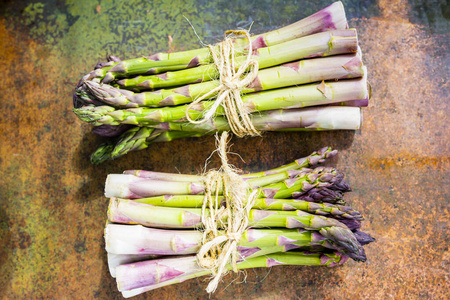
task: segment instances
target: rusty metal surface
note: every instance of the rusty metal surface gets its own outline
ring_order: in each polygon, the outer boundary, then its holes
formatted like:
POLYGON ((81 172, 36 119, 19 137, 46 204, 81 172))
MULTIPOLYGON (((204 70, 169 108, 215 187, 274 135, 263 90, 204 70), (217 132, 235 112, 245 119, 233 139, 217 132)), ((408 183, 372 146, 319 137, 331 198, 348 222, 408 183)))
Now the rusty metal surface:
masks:
MULTIPOLYGON (((124 57, 132 57, 154 48, 159 50, 192 48, 197 41, 182 38, 181 32, 189 32, 190 27, 156 27, 125 26, 141 19, 125 9, 124 1, 71 1, 59 2, 6 1, 0 11, 1 110, 0 119, 2 141, 0 145, 0 299, 122 299, 107 269, 103 238, 107 201, 102 195, 104 181, 107 174, 129 169, 145 169, 172 172, 199 173, 214 147, 214 137, 180 140, 158 145, 98 166, 90 165, 89 155, 102 140, 90 133, 91 127, 81 123, 71 111, 71 93, 78 79, 111 51, 124 57), (120 8, 128 19, 119 22, 113 18, 120 8), (154 34, 146 46, 138 38, 141 33, 143 39, 154 34), (168 35, 173 35, 174 44, 168 44, 168 35)), ((250 171, 267 169, 293 160, 326 145, 341 151, 332 164, 344 171, 353 190, 347 198, 351 205, 361 210, 366 219, 362 228, 378 240, 366 247, 367 263, 350 262, 339 268, 290 267, 250 270, 237 276, 229 274, 211 299, 448 299, 450 287, 449 140, 449 34, 449 9, 445 1, 373 1, 344 1, 351 25, 357 28, 373 92, 370 106, 364 110, 364 126, 359 132, 268 133, 260 138, 233 139, 232 151, 240 154, 229 159, 238 167, 250 171)), ((187 15, 205 40, 211 42, 227 26, 254 21, 255 31, 261 31, 293 22, 327 5, 328 1, 263 1, 250 4, 242 1, 155 1, 134 1, 130 6, 158 16, 172 25, 184 22, 183 15, 187 15), (170 2, 186 7, 175 13, 177 5, 168 6, 170 2)), ((145 293, 135 299, 209 299, 204 290, 206 283, 203 278, 145 293)), ((217 166, 218 160, 213 160, 211 166, 217 166)))

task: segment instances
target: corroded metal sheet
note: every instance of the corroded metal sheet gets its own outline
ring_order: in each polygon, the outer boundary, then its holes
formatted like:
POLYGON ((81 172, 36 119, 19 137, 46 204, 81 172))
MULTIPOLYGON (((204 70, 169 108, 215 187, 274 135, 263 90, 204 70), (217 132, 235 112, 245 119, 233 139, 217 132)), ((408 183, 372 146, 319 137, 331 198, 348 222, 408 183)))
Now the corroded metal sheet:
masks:
MULTIPOLYGON (((328 1, 87 1, 52 1, 7 1, 0 10, 0 60, 3 64, 0 82, 1 131, 3 140, 0 144, 0 242, 0 299, 122 299, 107 269, 103 238, 107 202, 102 193, 106 175, 128 169, 145 169, 169 172, 201 173, 206 160, 215 147, 214 137, 193 138, 157 145, 98 166, 90 165, 89 155, 103 139, 90 133, 91 127, 80 122, 71 111, 72 91, 78 80, 107 54, 128 58, 160 51, 188 49, 219 40, 224 29, 252 26, 252 32, 257 33, 291 23, 328 5, 328 1)), ((233 139, 231 163, 250 172, 272 168, 328 145, 341 151, 332 163, 344 172, 353 189, 346 199, 366 216, 363 228, 378 240, 366 247, 367 263, 350 262, 339 268, 289 267, 249 270, 244 273, 228 275, 212 299, 369 299, 406 298, 443 299, 448 297, 450 261, 449 196, 449 57, 449 13, 445 1, 344 1, 351 25, 357 29, 372 89, 370 106, 364 110, 364 127, 357 132, 267 133, 259 138, 233 139)), ((138 296, 141 299, 207 299, 205 279, 196 279, 138 296)), ((219 161, 213 157, 209 166, 217 168, 219 161)))

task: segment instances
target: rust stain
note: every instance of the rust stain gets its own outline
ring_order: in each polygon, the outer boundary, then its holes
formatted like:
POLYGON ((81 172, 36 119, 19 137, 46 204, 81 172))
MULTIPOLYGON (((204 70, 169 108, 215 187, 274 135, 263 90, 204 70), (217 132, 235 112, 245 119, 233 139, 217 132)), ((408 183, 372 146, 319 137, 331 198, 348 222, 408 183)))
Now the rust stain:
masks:
POLYGON ((381 19, 398 21, 405 22, 409 22, 408 17, 409 9, 410 5, 408 0, 377 0, 382 15, 381 19))
POLYGON ((375 168, 383 168, 381 169, 397 166, 401 167, 414 165, 416 167, 438 166, 446 163, 446 164, 450 163, 450 157, 446 156, 438 157, 423 157, 415 156, 411 154, 399 154, 396 156, 380 158, 371 158, 367 161, 369 166, 375 168))
POLYGON ((19 53, 18 48, 14 47, 15 43, 13 35, 6 29, 6 23, 7 21, 3 19, 0 19, 0 45, 1 49, 0 54, 0 59, 5 63, 7 63, 19 57, 19 53))

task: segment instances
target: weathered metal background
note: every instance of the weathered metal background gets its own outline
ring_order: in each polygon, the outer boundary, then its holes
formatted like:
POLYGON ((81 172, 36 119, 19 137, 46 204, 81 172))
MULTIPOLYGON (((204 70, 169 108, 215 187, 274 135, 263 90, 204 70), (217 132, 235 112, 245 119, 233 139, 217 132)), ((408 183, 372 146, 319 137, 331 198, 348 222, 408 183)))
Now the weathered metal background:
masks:
MULTIPOLYGON (((214 137, 181 140, 158 145, 98 166, 90 165, 89 156, 102 139, 90 133, 91 127, 81 123, 71 111, 73 89, 78 80, 108 53, 128 58, 160 51, 188 49, 199 46, 199 38, 208 44, 217 41, 225 29, 251 26, 254 34, 292 23, 328 5, 332 1, 246 1, 236 0, 202 1, 186 0, 120 1, 116 0, 9 1, 0 4, 0 60, 2 64, 0 83, 0 129, 2 140, 0 146, 0 299, 122 299, 108 273, 103 238, 107 201, 101 194, 106 174, 134 168, 173 172, 196 173, 202 170, 205 160, 215 148, 214 137), (184 16, 191 22, 198 34, 197 38, 184 16)), ((331 163, 344 171, 353 189, 346 199, 366 216, 363 229, 377 238, 377 242, 366 247, 367 263, 350 262, 339 268, 290 267, 250 270, 237 276, 230 274, 211 299, 422 299, 448 299, 450 287, 449 140, 449 1, 415 0, 367 0, 362 1, 344 1, 351 26, 357 28, 373 92, 370 106, 364 110, 364 126, 359 132, 268 133, 260 138, 234 139, 232 150, 240 155, 229 158, 237 167, 252 171, 275 167, 327 145, 340 149, 340 155, 331 163)), ((204 290, 206 283, 203 278, 145 293, 135 299, 209 299, 204 290)), ((218 161, 213 159, 211 166, 217 166, 218 161)))

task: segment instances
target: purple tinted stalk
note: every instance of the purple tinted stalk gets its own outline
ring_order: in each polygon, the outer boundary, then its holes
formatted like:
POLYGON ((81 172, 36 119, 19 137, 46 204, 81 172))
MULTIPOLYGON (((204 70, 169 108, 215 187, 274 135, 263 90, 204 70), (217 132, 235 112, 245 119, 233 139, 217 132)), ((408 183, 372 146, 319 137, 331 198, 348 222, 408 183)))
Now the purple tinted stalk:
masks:
MULTIPOLYGON (((330 147, 324 147, 316 151, 305 157, 300 158, 289 164, 273 169, 261 172, 240 175, 245 179, 248 179, 270 175, 277 173, 284 172, 288 171, 314 167, 318 165, 335 156, 339 152, 336 150, 334 150, 330 147)), ((139 177, 152 179, 156 180, 177 181, 182 181, 193 182, 200 181, 200 176, 194 175, 189 175, 169 173, 165 173, 141 170, 127 170, 123 173, 133 175, 139 177)))
POLYGON ((167 194, 189 194, 194 195, 204 193, 204 185, 197 181, 196 182, 169 181, 139 177, 129 174, 108 174, 105 186, 105 197, 118 197, 122 198, 133 199, 156 196, 167 194))
MULTIPOLYGON (((288 170, 274 173, 270 175, 249 178, 247 181, 249 188, 258 189, 258 196, 261 198, 273 198, 282 199, 295 198, 314 188, 323 187, 344 192, 350 190, 349 185, 343 180, 344 174, 333 168, 328 168, 318 167, 310 171, 300 170, 288 170)), ((203 194, 205 189, 203 184, 199 182, 165 181, 139 177, 129 174, 109 174, 105 184, 105 197, 116 197, 130 199, 136 199, 164 195, 192 195, 203 194)), ((219 187, 219 193, 223 192, 219 187)))
POLYGON ((141 254, 119 254, 111 253, 107 252, 108 267, 109 271, 112 277, 114 278, 116 277, 115 268, 120 265, 133 263, 135 262, 154 259, 158 258, 160 257, 155 255, 141 254))
MULTIPOLYGON (((160 229, 136 225, 108 224, 105 228, 105 248, 108 253, 138 255, 184 255, 197 253, 201 245, 202 239, 202 232, 195 230, 174 230, 160 229)), ((238 245, 241 250, 279 246, 292 245, 299 247, 303 246, 320 245, 326 247, 329 245, 329 241, 317 232, 294 229, 247 229, 243 234, 238 245)), ((339 250, 332 246, 327 248, 339 250)))
MULTIPOLYGON (((172 258, 146 261, 118 266, 116 269, 118 287, 125 297, 135 296, 139 293, 171 284, 178 283, 190 279, 210 274, 209 270, 201 269, 197 264, 195 256, 185 256, 187 257, 172 258), (160 275, 156 276, 157 271, 160 275)), ((318 266, 323 265, 331 267, 339 265, 343 263, 347 260, 346 256, 338 252, 330 253, 290 252, 275 253, 248 259, 238 263, 237 266, 239 270, 249 268, 266 267, 270 267, 278 265, 301 265, 318 266)), ((231 270, 231 265, 227 267, 231 270)))
MULTIPOLYGON (((146 177, 140 177, 130 174, 109 174, 105 184, 105 197, 117 197, 131 199, 135 199, 169 194, 180 195, 195 195, 204 193, 204 185, 200 177, 196 176, 188 176, 184 178, 183 175, 170 174, 166 177, 158 173, 148 174, 152 178, 146 177), (193 179, 196 181, 171 181, 161 180, 163 177, 167 179, 193 179), (157 179, 153 178, 157 175, 157 179)), ((246 182, 249 188, 256 188, 300 176, 305 176, 310 170, 290 170, 260 177, 255 177, 247 180, 246 182)), ((221 187, 218 192, 222 192, 221 187)))

